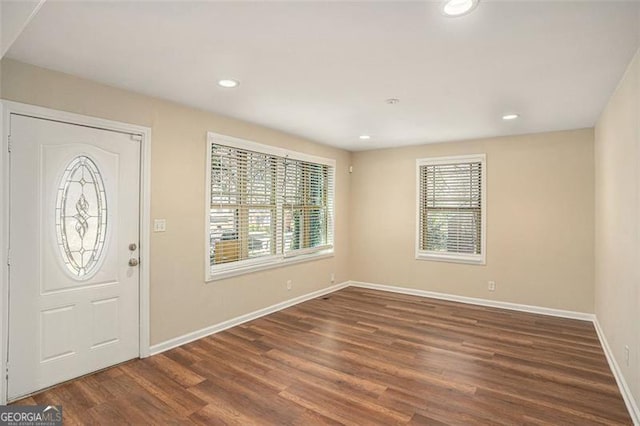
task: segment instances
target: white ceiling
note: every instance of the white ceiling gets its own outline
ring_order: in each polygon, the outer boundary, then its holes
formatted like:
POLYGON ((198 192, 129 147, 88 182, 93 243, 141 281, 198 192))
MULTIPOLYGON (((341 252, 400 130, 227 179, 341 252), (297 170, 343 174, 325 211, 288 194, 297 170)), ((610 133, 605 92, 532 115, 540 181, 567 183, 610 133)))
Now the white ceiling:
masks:
POLYGON ((9 48, 39 9, 45 0, 0 0, 0 58, 2 58, 9 48))
POLYGON ((11 58, 268 126, 323 143, 356 150, 593 126, 640 42, 640 2, 573 2, 482 1, 475 12, 461 18, 444 18, 440 13, 440 2, 166 2, 61 2, 48 0, 7 53, 11 58), (222 89, 215 84, 218 78, 233 78, 242 81, 238 89, 222 89), (514 111, 522 117, 512 122, 502 122, 501 114, 514 111), (401 99, 398 105, 387 105, 384 100, 392 97, 401 99), (372 140, 360 141, 359 134, 371 134, 372 140))

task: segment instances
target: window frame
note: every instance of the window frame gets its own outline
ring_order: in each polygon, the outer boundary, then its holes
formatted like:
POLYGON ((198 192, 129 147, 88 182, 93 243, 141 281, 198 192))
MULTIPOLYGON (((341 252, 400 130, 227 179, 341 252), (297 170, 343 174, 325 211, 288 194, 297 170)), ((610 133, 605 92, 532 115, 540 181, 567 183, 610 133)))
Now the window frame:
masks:
MULTIPOLYGON (((211 282, 249 273, 307 261, 334 257, 336 193, 336 161, 333 159, 316 156, 247 140, 211 132, 207 132, 205 179, 205 248, 204 253, 205 265, 205 282, 211 282), (211 197, 211 176, 212 144, 222 145, 237 149, 247 150, 274 156, 329 166, 329 179, 333 186, 328 188, 328 197, 332 197, 328 202, 328 215, 327 238, 332 240, 323 246, 301 249, 293 253, 280 253, 214 265, 210 265, 210 252, 211 248, 210 231, 211 197)), ((280 212, 276 211, 276 218, 281 216, 280 212)), ((277 201, 277 211, 280 207, 280 201, 277 201)), ((277 247, 281 242, 275 241, 277 247)))
POLYGON ((439 261, 468 264, 486 265, 486 247, 487 197, 486 178, 487 180, 486 154, 476 154, 453 156, 432 157, 416 159, 416 200, 415 255, 415 260, 424 260, 439 261), (472 254, 432 251, 433 250, 422 250, 420 246, 420 231, 422 223, 421 210, 421 166, 468 163, 470 162, 481 162, 481 229, 480 254, 472 254))

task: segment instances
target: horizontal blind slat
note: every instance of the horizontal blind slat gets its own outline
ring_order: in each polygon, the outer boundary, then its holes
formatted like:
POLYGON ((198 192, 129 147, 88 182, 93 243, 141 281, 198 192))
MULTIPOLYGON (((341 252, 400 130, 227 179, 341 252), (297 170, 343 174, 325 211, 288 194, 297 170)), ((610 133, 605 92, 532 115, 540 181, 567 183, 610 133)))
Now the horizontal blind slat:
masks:
POLYGON ((424 165, 420 167, 419 189, 420 203, 420 234, 419 243, 422 250, 470 254, 480 254, 482 210, 482 190, 481 186, 483 169, 481 162, 460 162, 462 163, 424 165))
POLYGON ((329 166, 215 144, 211 144, 211 195, 210 218, 211 264, 233 262, 251 258, 285 253, 291 251, 316 247, 325 247, 333 244, 332 224, 333 202, 333 168, 329 166))

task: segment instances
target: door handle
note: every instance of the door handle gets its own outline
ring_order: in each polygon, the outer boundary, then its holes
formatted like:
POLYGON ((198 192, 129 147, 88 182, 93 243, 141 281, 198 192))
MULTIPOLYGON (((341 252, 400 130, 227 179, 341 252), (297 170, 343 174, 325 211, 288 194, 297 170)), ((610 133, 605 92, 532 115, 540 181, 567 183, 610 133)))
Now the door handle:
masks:
MULTIPOLYGON (((131 267, 134 267, 138 265, 139 264, 139 260, 137 258, 131 257, 130 258, 127 264, 131 267)), ((137 249, 137 245, 134 243, 130 243, 128 247, 129 251, 131 252, 131 256, 133 256, 133 252, 137 249)))

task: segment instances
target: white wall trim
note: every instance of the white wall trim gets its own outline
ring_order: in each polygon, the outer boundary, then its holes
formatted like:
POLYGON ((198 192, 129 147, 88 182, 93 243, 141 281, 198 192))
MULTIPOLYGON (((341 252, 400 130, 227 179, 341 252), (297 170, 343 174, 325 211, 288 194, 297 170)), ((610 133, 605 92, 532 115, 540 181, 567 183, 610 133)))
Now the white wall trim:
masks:
POLYGON ((0 304, 2 308, 0 316, 0 369, 2 379, 0 381, 0 404, 6 404, 7 400, 5 371, 8 345, 8 272, 6 266, 7 249, 8 245, 9 177, 8 138, 10 130, 10 115, 14 113, 40 118, 120 132, 142 135, 141 148, 140 240, 140 269, 139 354, 140 358, 149 356, 150 329, 149 307, 150 285, 150 218, 151 138, 151 128, 108 120, 9 101, 0 100, 3 124, 0 151, 0 176, 2 177, 0 187, 0 252, 3 256, 0 260, 0 304))
POLYGON ((225 135, 209 132, 207 133, 205 175, 205 196, 204 223, 206 231, 204 237, 205 247, 204 251, 205 283, 213 282, 236 276, 263 270, 284 266, 291 264, 334 256, 335 210, 336 160, 312 155, 225 135), (210 234, 212 149, 213 145, 219 145, 271 155, 283 159, 292 159, 311 162, 329 166, 331 174, 331 184, 329 190, 330 208, 328 222, 327 237, 331 236, 331 243, 323 246, 297 250, 288 253, 284 253, 279 241, 276 241, 277 254, 211 266, 210 257, 212 243, 210 234))
POLYGON ((416 159, 416 194, 415 198, 416 208, 415 237, 415 259, 419 260, 436 261, 481 265, 486 265, 486 239, 487 217, 487 155, 484 153, 466 155, 420 158, 416 159), (421 186, 422 178, 420 170, 422 166, 435 165, 464 163, 466 162, 480 162, 482 168, 481 177, 481 252, 479 255, 470 254, 439 252, 421 250, 420 243, 421 213, 422 212, 421 199, 421 186))
POLYGON ((611 351, 599 322, 594 314, 498 301, 454 295, 402 287, 354 281, 348 281, 342 283, 282 302, 260 310, 234 318, 218 324, 162 342, 151 347, 151 354, 154 355, 201 338, 286 308, 320 296, 334 292, 347 287, 355 287, 438 299, 476 305, 492 307, 558 317, 588 321, 593 323, 612 372, 615 378, 625 403, 635 425, 640 426, 640 412, 620 369, 611 351))
POLYGON ((0 136, 1 140, 0 145, 0 313, 0 352, 0 399, 0 404, 6 404, 7 398, 6 379, 4 378, 6 370, 7 350, 5 343, 5 337, 8 336, 8 322, 5 318, 8 312, 8 270, 7 266, 8 248, 8 218, 9 178, 8 157, 7 159, 8 137, 9 133, 8 125, 5 121, 5 111, 4 104, 0 101, 0 132, 0 136))
POLYGON ((500 308, 580 320, 593 321, 594 315, 592 314, 526 305, 460 296, 401 287, 353 281, 348 281, 307 294, 252 312, 228 320, 196 331, 185 334, 151 346, 149 355, 154 355, 179 346, 222 331, 232 327, 275 312, 320 296, 334 292, 347 287, 354 287, 365 288, 383 291, 452 301, 470 304, 500 308))
POLYGON ((625 403, 633 422, 636 426, 640 425, 640 411, 628 386, 620 368, 607 341, 606 336, 596 316, 593 321, 593 322, 602 347, 611 370, 615 378, 625 403))
POLYGON ((150 280, 151 252, 150 248, 151 234, 151 149, 152 140, 150 128, 142 127, 141 155, 140 210, 141 217, 140 224, 140 247, 139 251, 140 255, 139 314, 139 344, 140 358, 150 357, 150 280))
POLYGON ((633 422, 635 426, 640 426, 640 411, 617 363, 595 314, 564 310, 505 302, 447 294, 416 289, 354 281, 350 281, 348 286, 391 292, 458 302, 476 305, 493 307, 505 309, 566 318, 589 321, 593 323, 609 365, 633 422))
POLYGON ((179 336, 154 345, 150 347, 151 355, 155 355, 160 353, 185 344, 247 322, 301 303, 339 290, 349 286, 349 282, 347 281, 300 296, 245 314, 202 329, 179 336))
MULTIPOLYGON (((336 164, 336 160, 331 158, 317 156, 297 151, 287 149, 272 145, 265 144, 253 141, 212 132, 207 132, 207 146, 210 154, 212 144, 217 144, 231 147, 239 149, 243 149, 290 159, 304 161, 326 165, 335 168, 336 164)), ((207 163, 210 164, 210 156, 207 163)))
POLYGON ((384 291, 417 296, 464 303, 469 304, 499 308, 545 315, 574 319, 589 321, 594 321, 594 314, 528 305, 477 298, 468 297, 422 290, 396 286, 384 285, 354 281, 350 281, 350 286, 384 291))

